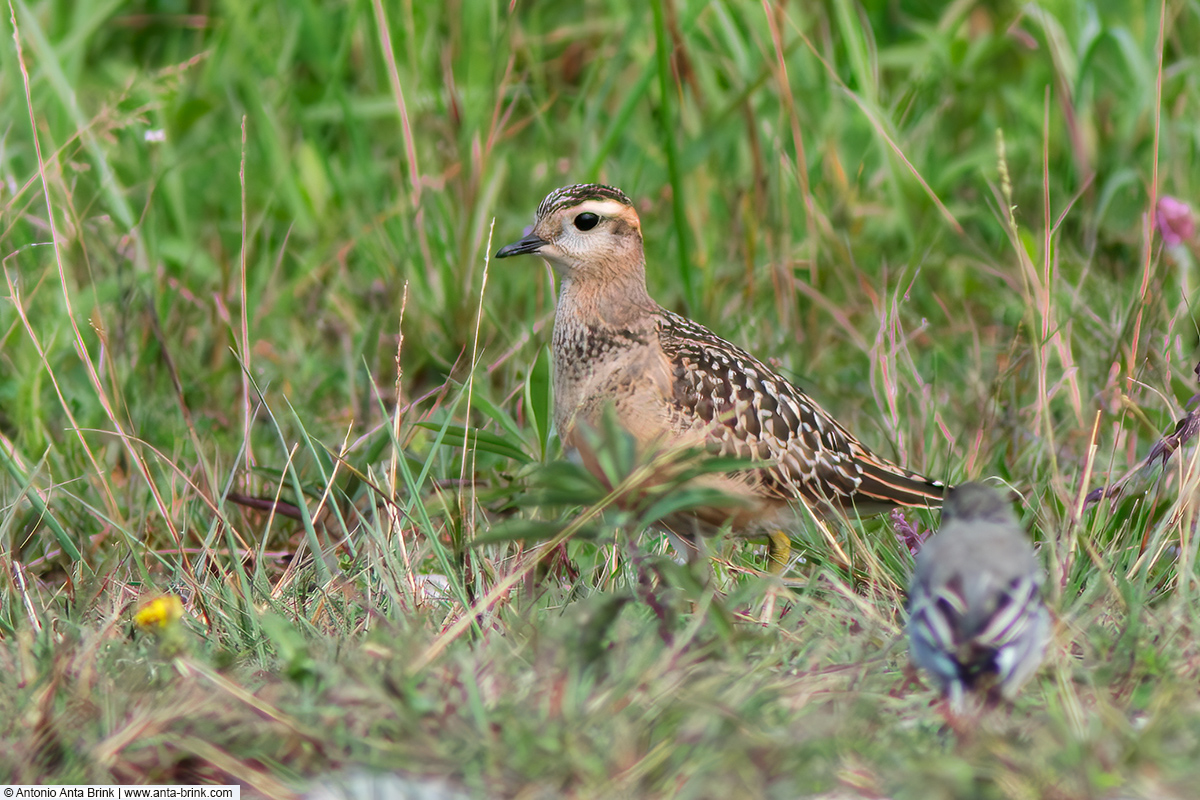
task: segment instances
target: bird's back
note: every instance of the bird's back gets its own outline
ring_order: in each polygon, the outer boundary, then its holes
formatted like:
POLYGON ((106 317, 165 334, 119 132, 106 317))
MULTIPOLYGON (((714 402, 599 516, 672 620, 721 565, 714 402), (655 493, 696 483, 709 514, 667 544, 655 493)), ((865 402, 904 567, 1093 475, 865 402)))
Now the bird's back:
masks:
POLYGON ((869 514, 900 506, 940 506, 945 486, 878 457, 800 389, 747 352, 696 323, 664 309, 659 314, 659 342, 671 373, 673 388, 669 401, 670 424, 679 431, 703 431, 706 447, 719 454, 773 462, 756 471, 759 492, 779 503, 801 498, 819 508, 830 505, 869 514))
POLYGON ((961 703, 963 690, 976 689, 990 693, 994 687, 1010 698, 1040 664, 1049 628, 1049 617, 1040 596, 1041 572, 1025 532, 1013 520, 1001 521, 952 519, 944 522, 941 530, 926 542, 917 556, 910 596, 909 640, 914 660, 938 678, 956 706, 961 703))

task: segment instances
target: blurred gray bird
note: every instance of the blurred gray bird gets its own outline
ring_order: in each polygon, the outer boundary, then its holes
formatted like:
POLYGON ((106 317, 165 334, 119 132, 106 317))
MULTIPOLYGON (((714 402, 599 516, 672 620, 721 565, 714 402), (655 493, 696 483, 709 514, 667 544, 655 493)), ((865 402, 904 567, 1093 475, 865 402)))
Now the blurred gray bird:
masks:
POLYGON ((912 660, 936 677, 954 712, 961 712, 965 690, 976 691, 992 702, 998 695, 1010 701, 1041 664, 1050 632, 1050 617, 1041 597, 1042 574, 1029 539, 1008 502, 997 490, 978 483, 967 483, 947 491, 940 530, 919 550, 909 594, 910 615, 907 628, 912 660))

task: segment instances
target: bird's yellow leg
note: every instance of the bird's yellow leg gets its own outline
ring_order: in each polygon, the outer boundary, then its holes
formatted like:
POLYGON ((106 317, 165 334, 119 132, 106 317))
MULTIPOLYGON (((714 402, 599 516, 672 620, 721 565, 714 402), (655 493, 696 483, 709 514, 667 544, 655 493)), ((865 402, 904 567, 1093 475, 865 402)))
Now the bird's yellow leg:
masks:
POLYGON ((781 575, 789 563, 792 548, 790 537, 781 530, 775 528, 768 536, 768 572, 773 575, 781 575))

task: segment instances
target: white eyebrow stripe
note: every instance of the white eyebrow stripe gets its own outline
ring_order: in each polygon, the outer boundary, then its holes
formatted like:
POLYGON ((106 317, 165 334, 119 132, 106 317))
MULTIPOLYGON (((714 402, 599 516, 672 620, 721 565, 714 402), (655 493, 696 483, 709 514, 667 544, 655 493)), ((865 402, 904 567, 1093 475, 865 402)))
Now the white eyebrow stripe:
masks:
POLYGON ((614 217, 619 215, 629 207, 615 200, 587 200, 574 207, 574 213, 584 213, 589 212, 594 213, 603 217, 614 217))

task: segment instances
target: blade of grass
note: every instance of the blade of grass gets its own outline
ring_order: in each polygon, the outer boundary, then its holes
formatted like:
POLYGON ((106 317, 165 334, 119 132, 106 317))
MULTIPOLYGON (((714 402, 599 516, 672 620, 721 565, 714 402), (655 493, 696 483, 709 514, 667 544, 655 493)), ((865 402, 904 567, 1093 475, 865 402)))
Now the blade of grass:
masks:
POLYGON ((60 523, 37 488, 33 486, 34 477, 40 471, 41 465, 27 476, 23 474, 17 458, 15 445, 4 435, 0 433, 0 463, 15 481, 20 485, 15 503, 19 503, 22 497, 27 498, 41 519, 51 530, 63 551, 75 562, 80 562, 82 557, 73 540, 60 523))
POLYGON ((672 189, 672 210, 678 249, 677 264, 683 295, 687 308, 693 309, 698 308, 698 300, 690 257, 689 227, 686 212, 687 197, 679 167, 679 158, 672 99, 676 94, 672 89, 672 75, 670 64, 669 42, 665 24, 663 3, 667 0, 651 0, 660 100, 658 119, 667 162, 668 181, 672 189))

